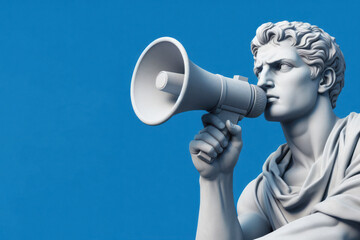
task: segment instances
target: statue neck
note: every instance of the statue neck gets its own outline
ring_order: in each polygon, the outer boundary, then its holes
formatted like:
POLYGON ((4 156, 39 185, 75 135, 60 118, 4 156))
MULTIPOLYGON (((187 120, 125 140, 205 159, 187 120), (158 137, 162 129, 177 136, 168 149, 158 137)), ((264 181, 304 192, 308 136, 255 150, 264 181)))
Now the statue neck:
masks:
POLYGON ((331 104, 327 96, 319 95, 318 101, 313 111, 301 118, 291 121, 281 123, 283 131, 289 147, 292 153, 293 163, 295 165, 299 165, 309 169, 313 163, 313 162, 320 158, 323 152, 328 137, 334 126, 339 119, 334 113, 332 109, 331 104))

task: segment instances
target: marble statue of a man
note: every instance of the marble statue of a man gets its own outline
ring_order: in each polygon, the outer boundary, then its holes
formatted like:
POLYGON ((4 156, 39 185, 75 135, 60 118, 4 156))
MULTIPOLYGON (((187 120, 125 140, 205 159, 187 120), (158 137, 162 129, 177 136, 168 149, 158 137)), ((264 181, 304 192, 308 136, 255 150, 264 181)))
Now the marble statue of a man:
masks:
POLYGON ((204 115, 202 119, 205 126, 190 144, 190 150, 193 162, 200 175, 200 207, 197 234, 197 239, 207 240, 246 239, 292 239, 360 239, 360 115, 353 113, 340 120, 333 112, 338 96, 344 84, 345 61, 342 53, 334 38, 318 27, 306 23, 285 21, 274 24, 269 22, 259 27, 251 44, 251 49, 254 56, 254 71, 258 79, 258 84, 266 93, 268 101, 265 112, 265 118, 270 121, 280 122, 286 141, 265 162, 262 173, 245 188, 238 201, 236 212, 233 196, 233 171, 242 147, 241 130, 240 126, 232 124, 228 121, 224 123, 213 114, 204 115), (217 159, 211 164, 202 161, 196 156, 200 150, 217 159))

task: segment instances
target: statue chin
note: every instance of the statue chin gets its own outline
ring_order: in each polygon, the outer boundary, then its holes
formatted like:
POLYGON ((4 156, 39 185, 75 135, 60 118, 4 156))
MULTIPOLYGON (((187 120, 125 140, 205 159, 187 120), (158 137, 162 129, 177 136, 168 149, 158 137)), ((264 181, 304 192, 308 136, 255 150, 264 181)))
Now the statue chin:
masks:
POLYGON ((280 109, 276 107, 272 106, 267 106, 267 107, 264 113, 264 116, 267 121, 276 122, 285 122, 290 120, 294 118, 294 114, 293 114, 289 111, 284 110, 286 109, 280 109))
POLYGON ((291 122, 292 120, 299 119, 299 116, 304 115, 305 115, 305 112, 292 112, 278 111, 267 109, 266 109, 264 113, 265 118, 267 121, 276 122, 291 122))
POLYGON ((278 116, 270 114, 265 113, 264 115, 266 120, 272 122, 282 122, 286 121, 286 118, 282 116, 278 116))

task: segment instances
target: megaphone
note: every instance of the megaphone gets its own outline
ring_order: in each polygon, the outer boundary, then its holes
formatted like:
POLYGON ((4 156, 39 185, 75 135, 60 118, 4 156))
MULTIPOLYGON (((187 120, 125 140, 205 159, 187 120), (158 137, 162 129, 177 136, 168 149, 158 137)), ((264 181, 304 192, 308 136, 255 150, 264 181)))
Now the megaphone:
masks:
MULTIPOLYGON (((184 47, 176 39, 168 37, 163 37, 156 40, 149 44, 143 52, 138 60, 132 77, 131 88, 131 98, 133 109, 140 120, 146 124, 151 125, 158 125, 165 122, 174 115, 183 112, 193 110, 204 110, 215 113, 222 121, 229 120, 235 124, 244 117, 256 117, 262 114, 265 108, 267 100, 265 92, 259 87, 252 85, 247 82, 247 78, 236 76, 233 78, 228 78, 221 75, 208 72, 194 64, 189 59, 184 47)), ((215 160, 200 150, 198 157, 207 163, 211 163, 215 160)))
POLYGON ((250 117, 256 117, 262 114, 265 108, 267 102, 265 93, 260 87, 248 83, 247 78, 236 76, 233 78, 228 78, 218 74, 211 73, 199 67, 190 61, 184 47, 176 39, 168 37, 162 37, 150 43, 142 53, 138 60, 132 76, 131 89, 131 98, 133 109, 140 120, 146 124, 151 125, 158 125, 165 122, 174 115, 183 112, 193 110, 204 110, 217 113, 220 118, 224 121, 228 119, 236 124, 243 116, 250 117))

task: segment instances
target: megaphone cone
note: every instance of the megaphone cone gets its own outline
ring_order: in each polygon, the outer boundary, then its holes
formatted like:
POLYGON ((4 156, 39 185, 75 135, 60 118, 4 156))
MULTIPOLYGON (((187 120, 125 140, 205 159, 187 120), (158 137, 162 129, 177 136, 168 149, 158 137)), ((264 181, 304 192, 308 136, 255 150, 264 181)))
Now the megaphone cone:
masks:
POLYGON ((142 53, 137 63, 133 74, 131 86, 131 98, 134 111, 141 121, 149 125, 157 125, 166 121, 175 114, 191 110, 204 110, 211 111, 219 109, 237 113, 235 114, 251 117, 255 117, 261 114, 264 110, 266 103, 266 97, 264 92, 258 87, 241 80, 228 78, 208 72, 191 62, 183 46, 175 39, 168 37, 163 37, 152 42, 142 53))

